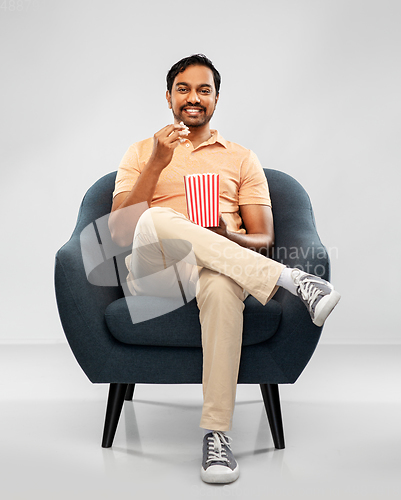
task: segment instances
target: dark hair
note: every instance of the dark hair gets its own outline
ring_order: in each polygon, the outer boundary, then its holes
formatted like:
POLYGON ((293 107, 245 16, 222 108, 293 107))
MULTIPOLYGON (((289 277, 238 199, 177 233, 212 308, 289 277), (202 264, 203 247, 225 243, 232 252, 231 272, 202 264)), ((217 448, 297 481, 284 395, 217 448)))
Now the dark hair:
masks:
POLYGON ((219 92, 221 82, 221 78, 220 74, 209 59, 205 55, 201 54, 195 54, 188 57, 182 59, 172 66, 168 73, 166 78, 168 91, 171 93, 174 80, 178 74, 184 71, 189 66, 194 65, 198 65, 205 66, 211 69, 213 73, 214 82, 216 90, 216 94, 220 93, 219 92))

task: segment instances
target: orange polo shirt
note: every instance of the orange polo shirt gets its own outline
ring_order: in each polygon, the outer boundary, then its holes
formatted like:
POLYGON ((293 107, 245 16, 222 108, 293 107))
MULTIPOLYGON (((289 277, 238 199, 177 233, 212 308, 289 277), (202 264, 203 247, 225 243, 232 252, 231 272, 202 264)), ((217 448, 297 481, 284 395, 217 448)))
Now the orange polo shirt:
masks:
MULTIPOLYGON (((169 207, 188 217, 185 197, 184 176, 189 174, 208 173, 218 173, 220 178, 220 211, 227 224, 229 231, 244 232, 241 228, 240 206, 252 204, 271 205, 270 197, 266 178, 257 156, 251 151, 235 143, 227 141, 215 130, 211 130, 212 137, 194 149, 191 142, 187 139, 176 148, 171 162, 161 173, 152 199, 151 206, 169 207)), ((118 169, 113 197, 119 193, 131 191, 151 155, 153 148, 153 137, 130 145, 123 158, 118 169)))

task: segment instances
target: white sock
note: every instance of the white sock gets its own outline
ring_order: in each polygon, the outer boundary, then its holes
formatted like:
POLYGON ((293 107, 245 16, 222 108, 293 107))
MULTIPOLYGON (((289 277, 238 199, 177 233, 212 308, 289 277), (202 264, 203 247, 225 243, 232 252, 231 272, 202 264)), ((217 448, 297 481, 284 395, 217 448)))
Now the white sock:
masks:
POLYGON ((295 284, 291 274, 294 269, 295 268, 289 268, 285 267, 282 271, 278 280, 276 284, 282 287, 290 292, 296 296, 297 296, 297 287, 295 284))

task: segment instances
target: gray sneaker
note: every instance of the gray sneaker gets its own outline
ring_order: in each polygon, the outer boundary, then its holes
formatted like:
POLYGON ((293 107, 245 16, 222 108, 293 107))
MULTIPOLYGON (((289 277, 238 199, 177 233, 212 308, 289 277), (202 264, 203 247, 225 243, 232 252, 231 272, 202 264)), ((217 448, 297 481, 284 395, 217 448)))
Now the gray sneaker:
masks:
POLYGON ((217 431, 206 434, 203 441, 203 457, 201 471, 201 479, 207 483, 230 483, 236 480, 239 475, 239 467, 234 457, 230 447, 231 438, 227 436, 222 432, 217 431))
POLYGON ((318 326, 322 326, 329 315, 337 304, 341 297, 339 293, 335 291, 332 285, 327 281, 321 278, 304 272, 298 269, 294 269, 291 273, 294 282, 297 287, 297 293, 307 308, 314 324, 318 326))

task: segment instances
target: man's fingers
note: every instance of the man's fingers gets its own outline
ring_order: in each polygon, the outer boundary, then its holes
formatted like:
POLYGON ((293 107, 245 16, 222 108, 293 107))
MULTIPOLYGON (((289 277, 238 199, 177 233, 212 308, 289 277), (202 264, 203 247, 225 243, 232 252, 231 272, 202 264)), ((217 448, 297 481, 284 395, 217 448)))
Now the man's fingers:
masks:
POLYGON ((175 146, 180 143, 184 141, 184 138, 188 136, 189 132, 179 129, 175 129, 165 140, 165 144, 170 146, 173 145, 175 146))
POLYGON ((182 123, 178 124, 174 123, 166 126, 156 133, 155 136, 160 137, 168 137, 176 131, 180 131, 183 135, 187 135, 189 134, 189 130, 187 126, 186 125, 182 123))
POLYGON ((164 127, 160 130, 154 134, 156 138, 167 137, 174 131, 175 127, 175 125, 173 124, 171 124, 164 127))
POLYGON ((167 146, 174 146, 174 147, 179 144, 180 140, 180 136, 181 138, 179 131, 175 130, 177 131, 173 131, 164 141, 167 146))
POLYGON ((189 128, 182 122, 178 124, 176 123, 165 126, 154 135, 154 154, 162 155, 165 161, 171 161, 170 154, 166 151, 171 150, 175 150, 180 143, 184 141, 184 137, 188 136, 190 132, 189 128))

